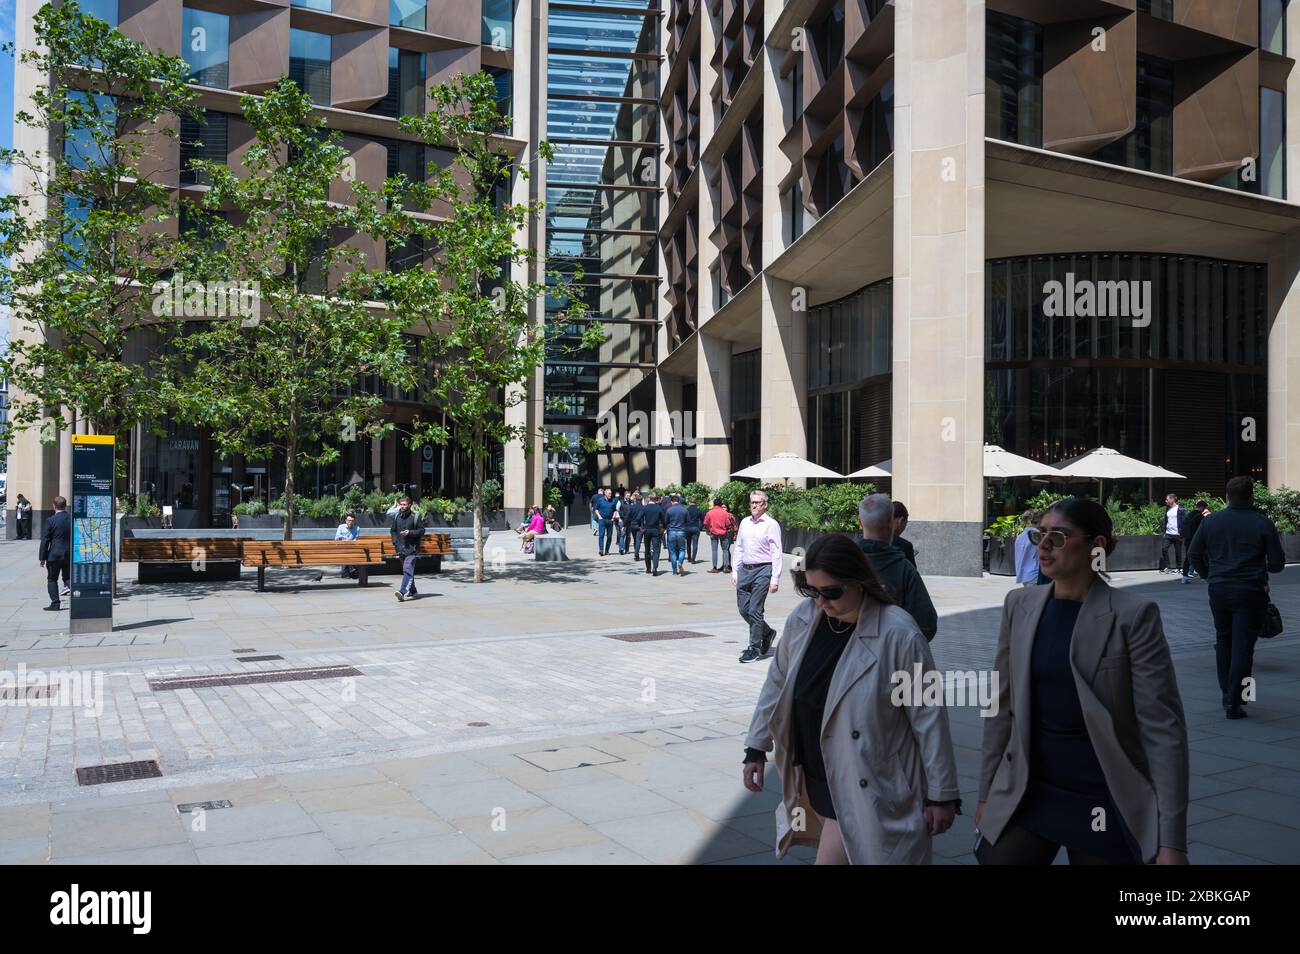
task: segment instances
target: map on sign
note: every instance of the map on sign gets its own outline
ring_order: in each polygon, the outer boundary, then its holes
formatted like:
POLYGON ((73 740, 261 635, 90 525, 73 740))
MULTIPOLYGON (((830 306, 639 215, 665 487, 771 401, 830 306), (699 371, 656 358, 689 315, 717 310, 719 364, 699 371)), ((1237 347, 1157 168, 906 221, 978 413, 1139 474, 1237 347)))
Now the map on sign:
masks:
POLYGON ((76 516, 74 520, 74 563, 89 564, 110 563, 112 555, 112 495, 85 495, 80 501, 84 507, 84 513, 76 516))

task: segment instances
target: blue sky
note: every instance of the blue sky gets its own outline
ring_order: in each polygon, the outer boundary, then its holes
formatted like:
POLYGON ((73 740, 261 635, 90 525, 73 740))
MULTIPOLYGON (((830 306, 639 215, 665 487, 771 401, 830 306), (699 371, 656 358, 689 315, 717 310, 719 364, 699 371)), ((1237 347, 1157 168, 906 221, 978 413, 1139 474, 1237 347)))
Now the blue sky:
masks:
MULTIPOLYGON (((0 54, 0 115, 0 147, 8 148, 12 143, 12 119, 13 61, 9 53, 0 54)), ((15 32, 16 0, 0 0, 0 45, 13 42, 15 32)), ((0 172, 0 192, 7 193, 8 179, 6 172, 0 172)))

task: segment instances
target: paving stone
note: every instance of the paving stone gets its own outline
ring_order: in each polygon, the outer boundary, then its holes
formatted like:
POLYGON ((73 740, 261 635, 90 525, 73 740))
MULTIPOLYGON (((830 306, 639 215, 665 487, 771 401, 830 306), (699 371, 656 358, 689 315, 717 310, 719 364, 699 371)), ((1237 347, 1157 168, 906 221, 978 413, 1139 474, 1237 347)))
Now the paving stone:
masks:
POLYGON ((394 804, 382 804, 314 814, 313 819, 325 836, 339 849, 352 849, 394 841, 418 840, 452 833, 455 829, 418 802, 412 800, 408 803, 394 804))
POLYGON ((268 841, 317 832, 318 827, 308 814, 295 802, 281 801, 206 812, 206 831, 188 831, 189 840, 199 849, 250 842, 268 841))
POLYGON ((586 746, 577 746, 523 753, 518 754, 518 758, 544 770, 552 772, 578 768, 594 765, 603 765, 623 761, 620 757, 586 746))
POLYGON ((1300 855, 1300 829, 1240 815, 1229 815, 1188 827, 1188 843, 1201 842, 1214 847, 1240 853, 1275 864, 1293 864, 1300 855))
POLYGON ((656 863, 685 864, 702 864, 762 853, 767 846, 731 828, 717 823, 695 812, 684 809, 645 816, 600 823, 594 826, 601 833, 656 863))
POLYGON ((200 864, 231 865, 321 865, 342 864, 346 861, 336 847, 320 833, 271 838, 257 841, 197 848, 196 853, 200 864))
POLYGON ((491 816, 477 815, 456 820, 455 825, 484 850, 499 860, 561 849, 573 848, 605 840, 598 832, 575 817, 553 806, 547 805, 540 808, 515 810, 491 816))
POLYGON ((52 857, 58 859, 123 850, 154 847, 186 842, 186 832, 173 806, 167 802, 128 805, 96 811, 56 812, 52 815, 51 838, 52 857))
POLYGON ((483 781, 443 786, 420 786, 410 788, 411 793, 441 817, 457 823, 459 828, 461 819, 480 818, 490 819, 494 810, 503 809, 508 812, 546 807, 546 801, 505 779, 491 779, 483 781))
POLYGON ((1233 792, 1201 799, 1196 803, 1221 810, 1226 813, 1244 815, 1300 830, 1300 798, 1269 791, 1244 788, 1233 792))
POLYGON ((462 832, 434 837, 388 842, 352 849, 345 849, 342 853, 349 863, 366 864, 438 865, 475 864, 496 865, 498 861, 462 832))
POLYGON ((618 843, 606 840, 589 844, 510 857, 502 862, 509 865, 643 865, 647 863, 645 859, 618 843))
POLYGON ((673 810, 676 806, 672 801, 648 789, 617 779, 609 780, 556 789, 542 793, 542 797, 559 808, 588 824, 673 810))
POLYGON ((154 847, 107 852, 91 855, 54 860, 52 864, 77 866, 108 865, 148 866, 159 865, 187 865, 198 864, 198 857, 193 847, 187 844, 171 844, 154 847))

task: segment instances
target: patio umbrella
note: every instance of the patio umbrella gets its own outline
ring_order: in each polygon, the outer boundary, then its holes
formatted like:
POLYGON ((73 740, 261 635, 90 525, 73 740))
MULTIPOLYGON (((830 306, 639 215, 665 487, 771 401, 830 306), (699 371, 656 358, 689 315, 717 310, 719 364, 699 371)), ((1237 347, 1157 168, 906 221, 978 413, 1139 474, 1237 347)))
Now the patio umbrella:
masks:
POLYGON ((843 479, 842 475, 791 453, 780 453, 774 457, 733 473, 732 477, 745 477, 763 480, 782 479, 820 478, 843 479))
POLYGON ((1056 473, 1065 477, 1097 478, 1099 482, 1099 499, 1104 500, 1102 489, 1104 479, 1144 479, 1161 478, 1184 479, 1183 475, 1149 463, 1125 456, 1113 449, 1103 446, 1071 459, 1056 464, 1056 473))
POLYGON ((983 475, 987 478, 1008 478, 1025 476, 1058 475, 1060 471, 1055 467, 1013 454, 998 446, 984 444, 983 475))
POLYGON ((878 477, 887 478, 892 477, 892 458, 890 458, 847 475, 848 478, 869 477, 878 477))

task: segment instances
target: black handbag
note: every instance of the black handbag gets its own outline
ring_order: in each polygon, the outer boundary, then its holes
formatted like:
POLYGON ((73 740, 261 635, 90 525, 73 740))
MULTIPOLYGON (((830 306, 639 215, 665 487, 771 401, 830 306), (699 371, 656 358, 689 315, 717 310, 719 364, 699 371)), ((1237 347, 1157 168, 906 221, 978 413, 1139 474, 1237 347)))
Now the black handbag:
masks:
POLYGON ((1262 638, 1271 638, 1281 634, 1284 627, 1278 608, 1270 601, 1267 605, 1262 632, 1260 634, 1262 638))

